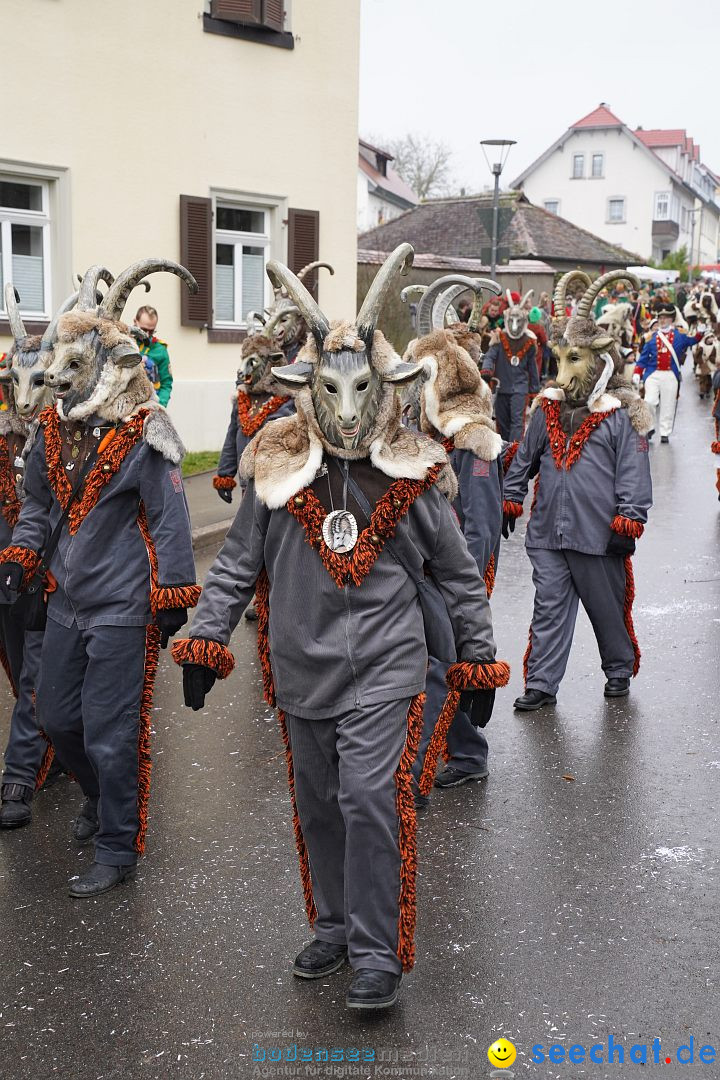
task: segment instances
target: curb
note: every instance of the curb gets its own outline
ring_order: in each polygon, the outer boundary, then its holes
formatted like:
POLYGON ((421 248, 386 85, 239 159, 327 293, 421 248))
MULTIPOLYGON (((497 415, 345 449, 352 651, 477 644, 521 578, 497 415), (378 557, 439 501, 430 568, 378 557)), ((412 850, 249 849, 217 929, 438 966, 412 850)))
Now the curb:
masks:
POLYGON ((226 520, 209 525, 196 528, 192 530, 192 546, 195 551, 208 547, 216 545, 224 540, 225 536, 233 521, 233 517, 226 520))

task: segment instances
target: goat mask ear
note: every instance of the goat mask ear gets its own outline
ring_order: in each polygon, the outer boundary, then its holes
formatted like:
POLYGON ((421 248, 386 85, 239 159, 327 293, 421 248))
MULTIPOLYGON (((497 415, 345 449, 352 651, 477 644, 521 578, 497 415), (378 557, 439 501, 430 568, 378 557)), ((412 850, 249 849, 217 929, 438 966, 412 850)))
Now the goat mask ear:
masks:
POLYGON ((12 378, 12 373, 10 367, 4 367, 0 369, 0 384, 5 384, 10 382, 12 378))
POLYGON ((271 367, 271 373, 278 383, 291 388, 296 388, 300 386, 305 386, 311 383, 314 368, 312 364, 302 362, 298 362, 293 364, 276 367, 271 367))
POLYGON ((423 373, 424 369, 424 363, 409 363, 401 362, 393 367, 390 371, 382 375, 382 381, 386 383, 391 383, 397 386, 405 385, 413 380, 423 373))
POLYGON ((604 352, 615 343, 614 338, 608 335, 607 336, 603 336, 593 339, 591 346, 593 352, 604 352))
POLYGON ((142 357, 138 350, 136 345, 129 343, 119 343, 112 348, 108 354, 108 359, 114 364, 119 367, 131 367, 141 363, 142 357))

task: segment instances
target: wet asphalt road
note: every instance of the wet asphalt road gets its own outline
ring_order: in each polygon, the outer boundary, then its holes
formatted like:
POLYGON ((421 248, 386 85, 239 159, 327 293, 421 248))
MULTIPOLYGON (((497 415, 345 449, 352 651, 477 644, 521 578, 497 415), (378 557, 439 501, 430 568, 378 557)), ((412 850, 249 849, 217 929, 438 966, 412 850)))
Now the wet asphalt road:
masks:
MULTIPOLYGON (((662 1076, 686 1075, 674 1060, 679 1043, 720 1044, 718 901, 720 742, 718 667, 720 658, 720 507, 715 494, 709 411, 687 378, 673 443, 651 448, 656 504, 636 560, 636 627, 645 658, 629 700, 606 704, 594 640, 584 614, 556 711, 513 716, 532 601, 530 570, 519 533, 505 546, 493 605, 499 653, 513 664, 512 686, 499 694, 491 728, 491 775, 487 783, 436 794, 419 830, 417 962, 395 1010, 376 1017, 351 1014, 344 1008, 348 969, 314 985, 291 977, 288 964, 307 936, 289 817, 285 768, 276 720, 261 698, 253 628, 243 623, 234 637, 237 673, 215 689, 203 714, 182 709, 179 673, 165 656, 156 689, 153 785, 148 849, 136 881, 88 903, 66 897, 66 880, 90 860, 67 837, 81 795, 67 780, 37 798, 33 827, 0 836, 0 1077, 5 1078, 241 1078, 254 1076, 253 1047, 369 1048, 385 1063, 344 1075, 488 1077, 487 1045, 502 1034, 516 1043, 519 1057, 505 1076, 617 1076, 618 1066, 531 1064, 533 1044, 597 1044, 612 1035, 627 1047, 660 1037, 674 1064, 662 1066, 662 1076), (422 1060, 439 1063, 420 1074, 422 1060)), ((694 1068, 695 1078, 716 1076, 718 1065, 694 1068)), ((10 701, 3 688, 3 738, 10 701)), ((212 552, 198 559, 204 573, 212 552)), ((299 1066, 283 1075, 306 1076, 299 1066)))

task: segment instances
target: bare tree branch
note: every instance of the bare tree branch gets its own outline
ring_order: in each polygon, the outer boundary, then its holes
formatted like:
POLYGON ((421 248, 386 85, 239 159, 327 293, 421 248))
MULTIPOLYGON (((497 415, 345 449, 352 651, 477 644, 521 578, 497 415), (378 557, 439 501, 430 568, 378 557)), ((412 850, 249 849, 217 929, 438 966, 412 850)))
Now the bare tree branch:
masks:
POLYGON ((448 194, 452 185, 451 164, 452 155, 448 146, 440 141, 434 140, 420 133, 409 133, 402 137, 379 140, 376 144, 388 150, 394 157, 392 167, 413 190, 421 200, 432 197, 448 194))

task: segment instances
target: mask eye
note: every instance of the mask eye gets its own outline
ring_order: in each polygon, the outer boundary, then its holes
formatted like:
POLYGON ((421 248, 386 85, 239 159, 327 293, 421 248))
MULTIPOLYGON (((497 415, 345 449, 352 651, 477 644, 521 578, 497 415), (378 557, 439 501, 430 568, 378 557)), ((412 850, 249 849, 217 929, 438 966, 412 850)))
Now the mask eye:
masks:
POLYGON ((326 392, 333 395, 337 394, 337 388, 333 384, 329 383, 324 383, 324 388, 326 392))
POLYGON ((367 390, 369 385, 368 381, 363 381, 362 383, 358 384, 356 388, 358 392, 363 393, 367 390))

